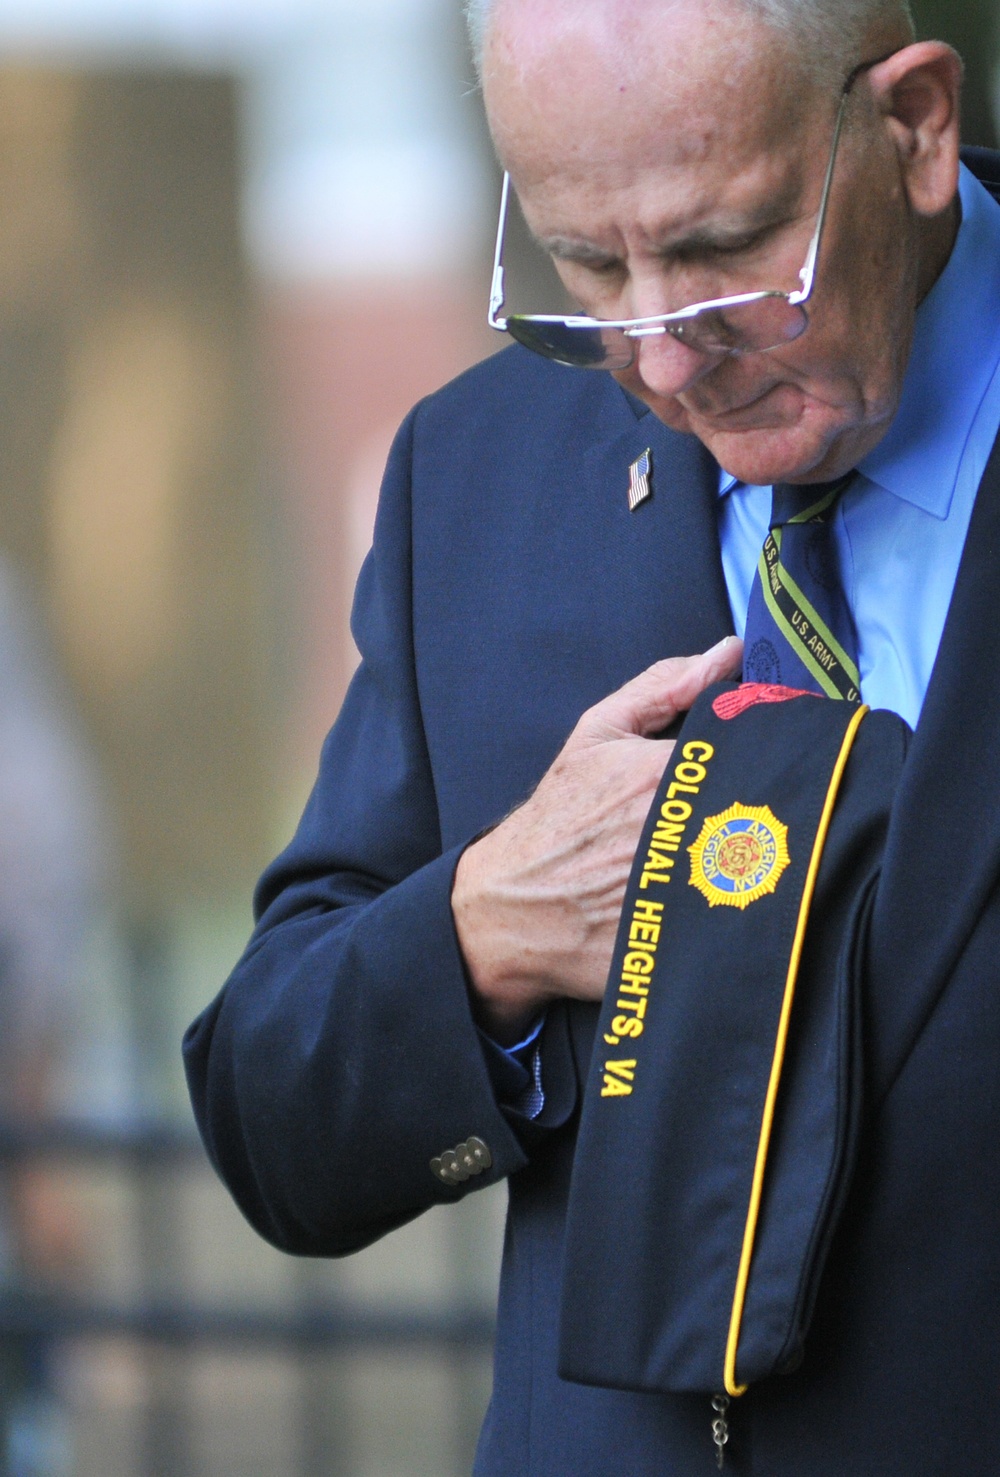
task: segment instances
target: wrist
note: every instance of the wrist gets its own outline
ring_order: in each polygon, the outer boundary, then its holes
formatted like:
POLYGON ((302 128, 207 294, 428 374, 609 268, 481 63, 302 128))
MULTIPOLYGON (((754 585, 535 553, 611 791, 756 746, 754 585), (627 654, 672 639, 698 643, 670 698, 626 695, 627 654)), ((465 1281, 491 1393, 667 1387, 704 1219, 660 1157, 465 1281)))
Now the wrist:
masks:
POLYGON ((537 977, 526 970, 523 932, 508 918, 509 906, 491 883, 483 851, 489 836, 469 846, 460 858, 453 882, 451 902, 457 938, 464 962, 474 1016, 481 1029, 499 1045, 508 1046, 520 1041, 552 996, 537 977))

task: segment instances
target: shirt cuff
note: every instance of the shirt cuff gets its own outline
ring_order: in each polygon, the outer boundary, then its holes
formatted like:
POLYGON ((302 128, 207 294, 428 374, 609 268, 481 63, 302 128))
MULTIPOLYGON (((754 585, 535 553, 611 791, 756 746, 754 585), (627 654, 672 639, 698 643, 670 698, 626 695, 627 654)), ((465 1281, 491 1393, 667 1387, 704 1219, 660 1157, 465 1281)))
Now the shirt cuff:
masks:
POLYGON ((528 1120, 537 1118, 544 1107, 545 1099, 542 1083, 542 1073, 540 1040, 546 1018, 544 1012, 520 1041, 509 1047, 502 1047, 483 1032, 479 1032, 495 1051, 501 1052, 508 1061, 522 1067, 529 1075, 529 1081, 512 1098, 507 1105, 528 1120))
POLYGON ((512 1046, 499 1048, 523 1064, 527 1066, 530 1058, 528 1048, 535 1046, 538 1041, 545 1023, 545 1015, 543 1011, 523 1039, 512 1046))

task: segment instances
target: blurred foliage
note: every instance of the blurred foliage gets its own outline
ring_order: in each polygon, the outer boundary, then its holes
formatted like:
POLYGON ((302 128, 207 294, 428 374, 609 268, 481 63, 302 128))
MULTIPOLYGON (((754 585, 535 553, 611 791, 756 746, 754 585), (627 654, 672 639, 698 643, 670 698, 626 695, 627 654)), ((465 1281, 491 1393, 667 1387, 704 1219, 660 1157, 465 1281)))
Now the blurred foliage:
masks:
POLYGON ((911 0, 920 38, 936 38, 946 40, 958 50, 966 63, 966 85, 963 109, 963 142, 996 147, 998 142, 997 117, 997 68, 1000 57, 1000 8, 996 0, 911 0))

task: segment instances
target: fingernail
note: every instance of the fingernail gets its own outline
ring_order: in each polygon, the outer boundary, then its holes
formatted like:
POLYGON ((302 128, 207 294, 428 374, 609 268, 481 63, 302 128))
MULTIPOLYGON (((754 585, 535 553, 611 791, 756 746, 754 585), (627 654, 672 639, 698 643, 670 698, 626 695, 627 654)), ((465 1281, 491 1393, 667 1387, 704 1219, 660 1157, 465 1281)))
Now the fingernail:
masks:
POLYGON ((722 651, 733 643, 740 641, 738 637, 734 635, 725 636, 704 654, 708 656, 722 653, 722 651))

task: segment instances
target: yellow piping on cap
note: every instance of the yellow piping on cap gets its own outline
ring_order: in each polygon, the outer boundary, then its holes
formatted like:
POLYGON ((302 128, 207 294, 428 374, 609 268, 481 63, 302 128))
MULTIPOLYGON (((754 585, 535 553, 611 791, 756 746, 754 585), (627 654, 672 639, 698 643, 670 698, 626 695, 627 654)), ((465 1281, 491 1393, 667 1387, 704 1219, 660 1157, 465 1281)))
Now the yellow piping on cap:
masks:
POLYGON ((847 761, 861 723, 871 708, 862 704, 850 721, 830 780, 807 872, 795 930, 762 1121, 725 1356, 724 1381, 726 1392, 733 1397, 740 1397, 749 1387, 737 1384, 735 1367, 746 1294, 758 1220, 776 1101, 783 1066, 792 1007, 806 929, 820 863, 834 807, 847 761))

